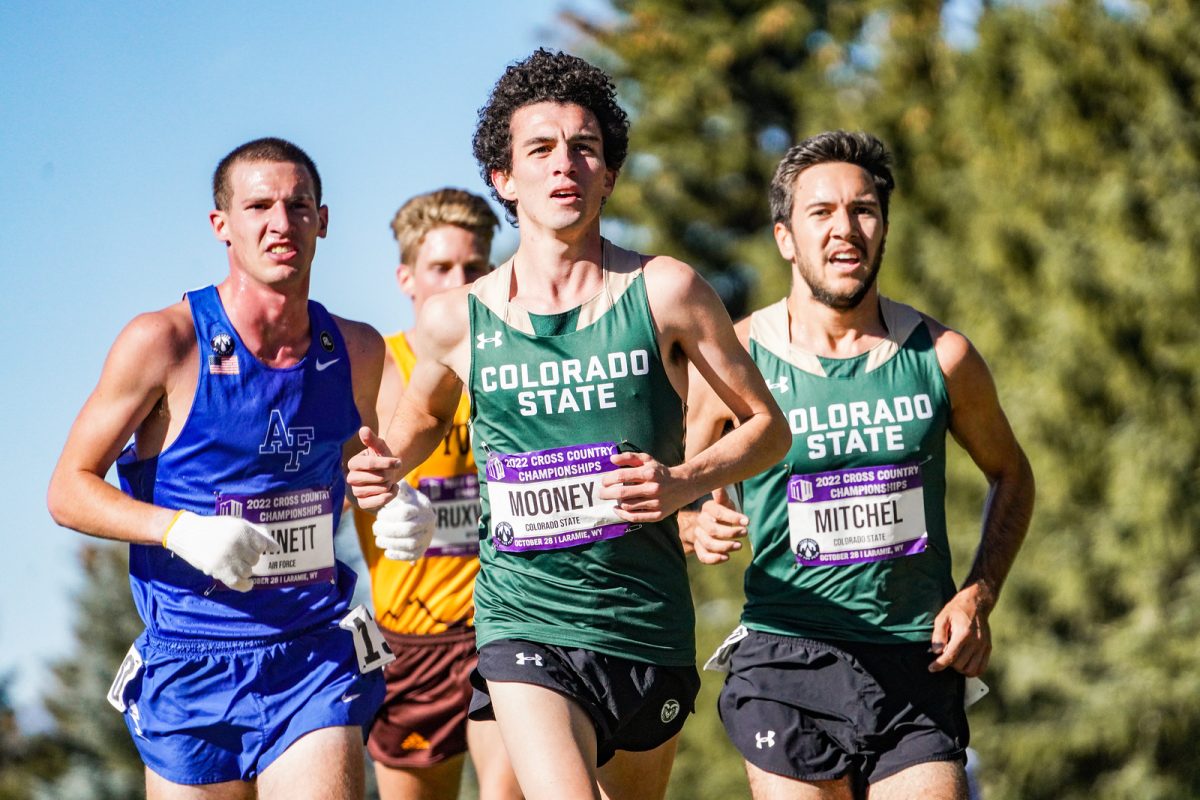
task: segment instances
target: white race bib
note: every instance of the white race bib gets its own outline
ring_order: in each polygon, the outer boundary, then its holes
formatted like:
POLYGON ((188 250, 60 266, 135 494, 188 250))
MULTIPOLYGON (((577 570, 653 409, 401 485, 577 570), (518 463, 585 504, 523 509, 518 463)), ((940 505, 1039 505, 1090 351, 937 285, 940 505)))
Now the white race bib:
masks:
POLYGON ((417 487, 431 502, 436 518, 436 529, 430 545, 425 554, 431 556, 464 556, 477 555, 479 548, 479 527, 480 509, 478 479, 475 473, 457 476, 421 478, 417 487))
POLYGON ((619 537, 629 529, 629 524, 615 515, 616 501, 599 499, 603 474, 619 468, 611 462, 611 456, 619 451, 617 445, 611 442, 580 445, 508 455, 493 453, 488 457, 487 468, 491 532, 496 550, 511 552, 556 549, 619 537))
POLYGON ((924 552, 928 542, 921 471, 917 463, 844 469, 790 477, 787 490, 790 542, 798 564, 805 566, 825 566, 879 561, 924 552))
POLYGON ((350 632, 353 638, 360 673, 364 674, 382 667, 395 660, 395 656, 384 638, 377 625, 364 605, 359 604, 339 622, 339 627, 350 632))
POLYGON ((264 554, 252 569, 255 589, 276 588, 334 581, 336 575, 333 542, 333 507, 331 491, 324 487, 262 494, 219 494, 217 498, 217 513, 242 518, 266 528, 281 548, 281 552, 264 554))

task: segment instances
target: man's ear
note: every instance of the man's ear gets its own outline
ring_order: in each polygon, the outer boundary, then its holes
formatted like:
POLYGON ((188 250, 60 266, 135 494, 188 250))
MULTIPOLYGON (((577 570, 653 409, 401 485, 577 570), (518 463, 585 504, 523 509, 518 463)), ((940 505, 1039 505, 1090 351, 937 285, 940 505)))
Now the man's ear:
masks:
POLYGON ((782 257, 790 263, 794 261, 795 257, 795 243, 790 230, 784 223, 776 222, 773 228, 773 232, 777 247, 782 257))
POLYGON ((398 286, 409 297, 413 297, 413 286, 415 279, 414 269, 410 266, 402 262, 397 267, 395 273, 398 286))
POLYGON ((512 201, 516 201, 516 197, 515 184, 510 173, 499 170, 493 170, 490 174, 493 186, 501 197, 505 200, 512 201))
POLYGON ((227 229, 227 213, 219 209, 214 209, 209 213, 210 224, 212 228, 215 238, 230 245, 230 238, 227 229))

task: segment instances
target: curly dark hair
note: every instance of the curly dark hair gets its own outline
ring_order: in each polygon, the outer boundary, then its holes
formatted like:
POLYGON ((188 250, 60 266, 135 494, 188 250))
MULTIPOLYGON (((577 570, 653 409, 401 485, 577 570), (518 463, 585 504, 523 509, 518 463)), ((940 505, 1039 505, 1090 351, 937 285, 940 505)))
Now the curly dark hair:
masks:
POLYGON ((516 225, 516 203, 500 197, 491 180, 492 171, 508 172, 512 167, 511 119, 514 113, 524 106, 541 102, 552 102, 577 105, 592 112, 601 127, 605 164, 608 169, 619 171, 626 157, 628 146, 628 117, 616 102, 616 89, 611 79, 604 71, 582 59, 565 53, 540 48, 524 60, 510 65, 495 85, 486 105, 479 110, 477 126, 473 138, 473 151, 484 181, 492 190, 493 196, 505 209, 508 220, 516 225))
POLYGON ((861 167, 872 176, 884 223, 888 221, 889 199, 895 183, 891 168, 891 154, 881 140, 869 133, 838 130, 824 132, 808 138, 791 147, 778 165, 769 189, 769 201, 773 221, 790 226, 795 182, 800 173, 809 167, 824 163, 845 162, 861 167))

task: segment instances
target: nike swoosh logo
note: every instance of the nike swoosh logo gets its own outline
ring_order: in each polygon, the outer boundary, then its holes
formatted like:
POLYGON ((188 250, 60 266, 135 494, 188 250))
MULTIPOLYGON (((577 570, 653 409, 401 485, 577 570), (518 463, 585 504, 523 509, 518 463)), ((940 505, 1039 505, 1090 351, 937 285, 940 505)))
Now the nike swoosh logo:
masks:
POLYGON ((340 360, 340 358, 336 358, 327 362, 323 362, 318 359, 315 364, 317 371, 322 371, 335 364, 340 360))
POLYGON ((361 693, 356 693, 354 694, 343 694, 342 699, 342 703, 348 703, 359 697, 361 693))

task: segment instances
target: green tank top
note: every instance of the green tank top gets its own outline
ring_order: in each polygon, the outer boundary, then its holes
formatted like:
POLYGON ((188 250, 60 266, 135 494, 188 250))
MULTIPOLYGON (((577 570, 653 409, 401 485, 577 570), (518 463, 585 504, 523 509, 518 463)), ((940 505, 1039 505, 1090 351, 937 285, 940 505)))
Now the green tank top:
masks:
POLYGON ((469 380, 475 457, 481 474, 481 569, 475 588, 477 644, 508 638, 585 649, 668 667, 695 664, 693 606, 675 518, 639 526, 625 526, 595 494, 601 474, 613 468, 608 457, 619 449, 646 452, 668 466, 683 460, 684 407, 664 368, 637 255, 604 242, 605 265, 625 264, 626 270, 605 271, 605 292, 585 305, 594 312, 536 319, 508 301, 512 262, 476 283, 469 298, 471 361, 469 380), (614 299, 619 282, 625 290, 614 299))
POLYGON ((745 576, 744 625, 760 631, 823 640, 881 643, 928 640, 935 616, 954 592, 945 522, 945 438, 949 415, 948 396, 927 325, 915 310, 881 297, 880 303, 889 337, 866 353, 846 360, 820 358, 790 345, 786 300, 755 313, 751 320, 750 353, 788 420, 794 438, 785 460, 744 483, 744 511, 749 518, 753 557, 745 576))

